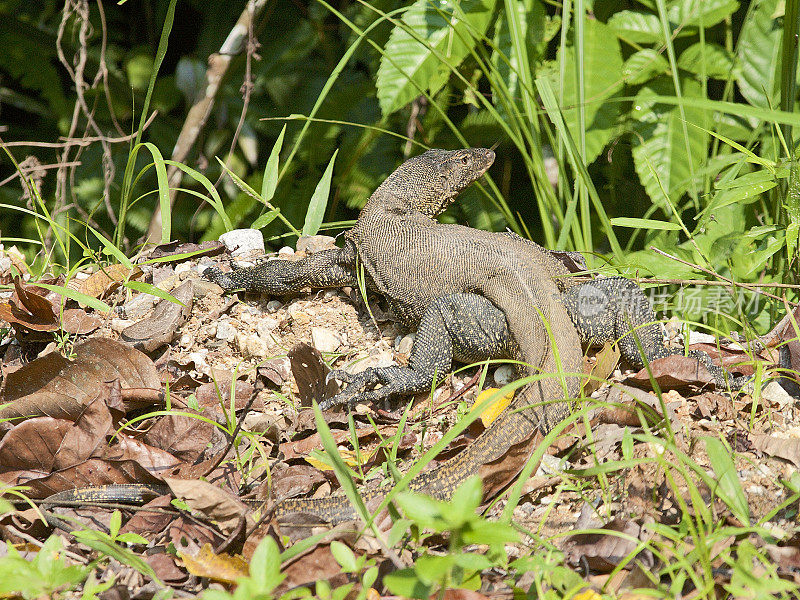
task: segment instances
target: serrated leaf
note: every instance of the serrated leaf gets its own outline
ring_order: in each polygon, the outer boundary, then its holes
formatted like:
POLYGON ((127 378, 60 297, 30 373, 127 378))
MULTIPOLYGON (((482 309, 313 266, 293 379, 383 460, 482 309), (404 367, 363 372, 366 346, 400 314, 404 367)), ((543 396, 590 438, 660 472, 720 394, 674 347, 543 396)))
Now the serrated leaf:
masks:
POLYGON ((657 76, 669 73, 669 64, 663 54, 651 48, 646 48, 632 54, 625 62, 622 68, 622 75, 628 85, 637 85, 645 82, 657 76))
MULTIPOLYGON (((621 89, 623 81, 620 75, 623 64, 619 42, 606 25, 598 21, 586 20, 584 36, 584 97, 586 102, 584 109, 586 132, 586 154, 584 158, 587 165, 597 157, 611 138, 620 110, 619 102, 607 102, 621 89)), ((565 70, 562 111, 566 123, 574 140, 580 139, 578 112, 578 95, 576 89, 576 70, 575 49, 570 45, 563 56, 559 55, 558 60, 565 60, 565 70)), ((559 77, 554 73, 550 79, 557 94, 559 89, 559 77)))
POLYGON ((738 62, 736 81, 743 96, 752 105, 765 108, 778 106, 780 71, 780 57, 783 27, 775 16, 776 9, 781 0, 761 0, 754 3, 755 7, 751 12, 749 18, 743 23, 736 50, 738 62))
MULTIPOLYGON (((660 78, 645 85, 636 96, 632 113, 634 121, 633 154, 636 171, 652 202, 662 205, 666 202, 661 186, 675 202, 688 188, 690 181, 690 160, 694 170, 698 171, 707 154, 708 135, 701 127, 684 126, 681 113, 676 105, 660 104, 650 98, 654 96, 675 94, 671 80, 660 78), (688 136, 689 155, 688 156, 685 135, 688 136)), ((683 109, 688 124, 703 125, 706 111, 687 105, 683 109)), ((689 78, 682 80, 682 91, 685 98, 699 97, 701 93, 700 84, 689 78)))
POLYGON ((678 59, 677 64, 680 69, 699 75, 703 73, 703 59, 705 63, 705 76, 713 78, 726 79, 732 71, 734 64, 734 57, 721 46, 717 44, 707 42, 703 44, 698 42, 684 50, 678 59))
POLYGON ((426 90, 433 94, 439 91, 448 79, 451 71, 459 65, 476 43, 476 37, 484 34, 491 18, 495 0, 463 0, 457 3, 449 0, 416 0, 403 15, 402 22, 394 27, 382 55, 376 82, 378 100, 383 114, 388 115, 401 108, 420 95, 420 90, 426 90))
POLYGON ((322 223, 327 205, 330 190, 333 168, 336 157, 338 153, 338 148, 334 153, 322 177, 318 183, 313 194, 308 207, 302 232, 303 236, 309 236, 316 235, 322 223))

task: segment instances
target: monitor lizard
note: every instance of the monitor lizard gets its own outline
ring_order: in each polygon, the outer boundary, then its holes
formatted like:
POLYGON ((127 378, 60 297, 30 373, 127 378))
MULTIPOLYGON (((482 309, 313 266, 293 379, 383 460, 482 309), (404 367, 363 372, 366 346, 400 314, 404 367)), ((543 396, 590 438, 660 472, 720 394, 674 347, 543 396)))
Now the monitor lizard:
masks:
MULTIPOLYGON (((355 286, 360 266, 365 270, 367 286, 384 297, 403 327, 418 330, 408 368, 393 367, 369 369, 353 377, 339 370, 333 374, 349 384, 338 396, 320 401, 322 407, 430 390, 433 379, 448 372, 454 359, 471 362, 494 358, 513 358, 526 365, 522 373, 547 375, 521 388, 510 405, 474 443, 439 467, 414 477, 408 487, 446 500, 465 479, 539 431, 545 434, 570 414, 573 399, 579 396, 582 361, 581 343, 618 341, 623 357, 634 366, 676 352, 666 348, 660 327, 644 294, 634 283, 617 276, 576 284, 564 264, 539 245, 511 233, 493 233, 435 220, 462 190, 484 175, 495 159, 492 149, 473 148, 452 151, 430 150, 401 164, 373 193, 340 248, 319 251, 297 261, 273 260, 227 273, 213 266, 202 274, 228 291, 240 289, 282 296, 309 288, 355 286)), ((319 499, 287 499, 278 504, 277 515, 307 511, 334 523, 356 518, 355 510, 343 495, 319 499)), ((93 495, 88 489, 71 491, 76 499, 135 500, 137 487, 109 486, 93 495)), ((726 385, 725 374, 702 352, 694 356, 711 368, 718 386, 726 385)))

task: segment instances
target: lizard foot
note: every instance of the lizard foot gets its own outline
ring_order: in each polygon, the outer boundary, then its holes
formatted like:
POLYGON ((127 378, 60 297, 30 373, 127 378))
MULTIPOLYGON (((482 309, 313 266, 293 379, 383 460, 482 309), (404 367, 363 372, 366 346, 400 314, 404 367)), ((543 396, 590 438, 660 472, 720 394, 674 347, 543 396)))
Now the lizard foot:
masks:
POLYGON ((227 291, 239 287, 233 281, 228 273, 224 273, 217 267, 209 267, 202 272, 202 277, 212 282, 217 284, 225 290, 227 291))

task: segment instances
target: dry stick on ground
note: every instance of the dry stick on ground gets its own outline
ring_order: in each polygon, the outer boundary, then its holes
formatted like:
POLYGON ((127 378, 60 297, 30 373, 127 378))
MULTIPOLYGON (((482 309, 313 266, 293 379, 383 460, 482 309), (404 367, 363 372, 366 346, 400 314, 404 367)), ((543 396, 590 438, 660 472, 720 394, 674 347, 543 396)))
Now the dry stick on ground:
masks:
MULTIPOLYGON (((776 295, 764 291, 758 288, 764 286, 758 286, 737 282, 721 275, 712 270, 700 266, 694 263, 689 262, 672 255, 653 246, 650 246, 650 249, 666 257, 706 273, 722 280, 732 286, 741 287, 755 293, 760 294, 779 301, 783 302, 784 299, 776 295)), ((798 303, 788 302, 794 306, 798 306, 798 303)), ((782 285, 776 287, 785 287, 782 285)))
MULTIPOLYGON (((204 127, 213 107, 223 79, 234 56, 240 53, 245 45, 250 30, 250 23, 256 20, 266 5, 266 0, 250 0, 218 52, 210 56, 208 60, 209 65, 205 75, 205 87, 203 95, 191 107, 177 140, 171 156, 172 161, 183 163, 204 127)), ((162 228, 162 215, 158 204, 149 225, 146 243, 157 243, 161 240, 162 228)), ((174 205, 177 185, 181 171, 171 165, 168 170, 169 194, 170 208, 174 205)))

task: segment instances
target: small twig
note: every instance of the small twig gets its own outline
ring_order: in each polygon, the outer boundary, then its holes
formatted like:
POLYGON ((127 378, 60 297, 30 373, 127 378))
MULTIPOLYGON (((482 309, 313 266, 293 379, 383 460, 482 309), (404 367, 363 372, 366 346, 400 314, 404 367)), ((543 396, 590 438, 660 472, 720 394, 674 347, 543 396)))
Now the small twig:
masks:
MULTIPOLYGON (((688 285, 709 286, 729 286, 730 284, 725 281, 714 281, 691 279, 647 278, 640 278, 636 277, 636 283, 642 283, 688 285)), ((773 283, 749 283, 744 285, 755 288, 769 288, 796 289, 800 290, 800 285, 795 284, 773 283)))
POLYGON ((254 402, 257 396, 254 392, 244 409, 243 409, 241 417, 237 421, 236 426, 224 451, 220 453, 218 457, 214 462, 211 467, 206 470, 200 477, 200 479, 207 477, 221 464, 233 447, 236 441, 237 436, 241 429, 243 424, 244 418, 254 402))
MULTIPOLYGON (((689 262, 661 250, 653 246, 649 246, 651 250, 675 261, 706 273, 712 276, 722 280, 733 286, 744 288, 755 293, 763 295, 782 302, 785 300, 778 296, 761 290, 757 287, 749 284, 740 283, 725 277, 711 270, 700 266, 694 263, 689 262)), ((790 303, 797 307, 798 303, 790 303)))

